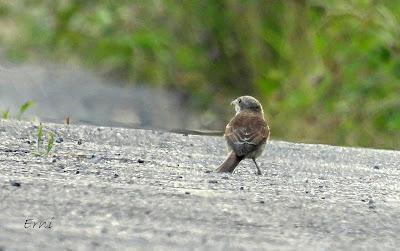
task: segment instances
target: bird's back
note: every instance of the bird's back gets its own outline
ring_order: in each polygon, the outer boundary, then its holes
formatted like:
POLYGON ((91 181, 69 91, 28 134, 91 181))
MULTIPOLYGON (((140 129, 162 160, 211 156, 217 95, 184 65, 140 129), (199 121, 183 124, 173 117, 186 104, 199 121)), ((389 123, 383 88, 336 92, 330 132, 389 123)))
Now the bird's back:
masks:
POLYGON ((251 112, 240 112, 230 121, 226 127, 225 134, 225 138, 227 142, 229 147, 239 156, 248 157, 257 157, 262 151, 268 138, 269 134, 269 128, 262 115, 263 114, 259 114, 251 112))

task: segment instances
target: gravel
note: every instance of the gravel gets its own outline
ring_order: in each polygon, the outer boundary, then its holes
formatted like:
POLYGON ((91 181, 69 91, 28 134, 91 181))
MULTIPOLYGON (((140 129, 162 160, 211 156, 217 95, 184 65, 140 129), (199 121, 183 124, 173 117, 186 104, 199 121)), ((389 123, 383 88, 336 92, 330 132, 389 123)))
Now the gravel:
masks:
MULTIPOLYGON (((394 151, 293 143, 278 141, 269 142, 265 154, 258 160, 264 175, 255 175, 255 168, 252 162, 247 160, 241 162, 234 174, 220 174, 213 172, 226 156, 225 144, 222 137, 177 134, 160 131, 52 124, 44 123, 44 136, 51 130, 63 139, 62 143, 55 144, 47 157, 36 143, 37 128, 34 123, 14 121, 0 121, 0 249, 8 250, 187 250, 396 250, 400 245, 400 151, 394 151)), ((47 138, 42 147, 46 148, 47 138)))

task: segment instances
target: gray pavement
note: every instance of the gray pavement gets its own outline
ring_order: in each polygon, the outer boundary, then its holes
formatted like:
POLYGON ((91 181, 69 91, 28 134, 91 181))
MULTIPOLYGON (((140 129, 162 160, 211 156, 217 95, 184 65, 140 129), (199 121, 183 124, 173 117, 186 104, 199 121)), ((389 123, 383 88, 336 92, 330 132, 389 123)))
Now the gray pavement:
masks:
POLYGON ((161 131, 49 124, 44 123, 45 133, 54 132, 57 140, 49 156, 37 156, 37 125, 28 122, 0 121, 0 250, 287 250, 398 250, 400 243, 400 152, 394 151, 302 144, 274 141, 269 142, 265 154, 258 160, 264 174, 258 177, 251 161, 243 161, 234 174, 218 174, 212 172, 223 160, 226 155, 223 137, 176 134, 161 131))
POLYGON ((35 104, 22 116, 29 121, 37 117, 44 121, 59 123, 63 123, 65 117, 70 117, 74 123, 107 126, 174 129, 175 128, 210 129, 217 124, 216 128, 222 128, 216 121, 220 121, 213 116, 209 116, 193 110, 181 92, 150 87, 145 85, 128 86, 124 83, 103 78, 92 72, 78 68, 68 67, 61 65, 16 65, 3 68, 0 56, 0 113, 8 109, 11 115, 15 118, 21 105, 29 100, 33 100, 35 104))

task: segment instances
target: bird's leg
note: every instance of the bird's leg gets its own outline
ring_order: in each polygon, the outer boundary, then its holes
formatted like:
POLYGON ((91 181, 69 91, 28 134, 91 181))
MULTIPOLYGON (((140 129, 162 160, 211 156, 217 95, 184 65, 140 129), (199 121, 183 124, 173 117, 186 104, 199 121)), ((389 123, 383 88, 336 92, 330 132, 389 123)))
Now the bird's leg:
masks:
POLYGON ((262 175, 261 171, 257 163, 256 162, 255 158, 252 158, 252 159, 255 164, 257 169, 257 173, 258 175, 262 175))

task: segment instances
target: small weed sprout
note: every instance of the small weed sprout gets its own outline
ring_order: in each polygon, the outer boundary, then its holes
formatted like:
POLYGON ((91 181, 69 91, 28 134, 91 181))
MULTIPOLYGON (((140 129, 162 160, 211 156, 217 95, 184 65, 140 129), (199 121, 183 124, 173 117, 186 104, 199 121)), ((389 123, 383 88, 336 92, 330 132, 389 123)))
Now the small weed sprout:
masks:
POLYGON ((4 111, 3 111, 1 115, 1 118, 4 119, 8 119, 9 117, 9 109, 8 109, 4 111))
MULTIPOLYGON (((29 100, 20 106, 18 114, 16 118, 19 120, 21 120, 22 117, 25 112, 29 110, 29 109, 35 105, 35 102, 33 100, 29 100)), ((10 113, 9 109, 5 110, 6 111, 1 112, 1 118, 4 119, 9 119, 10 117, 10 113)))
POLYGON ((36 104, 35 103, 35 102, 31 100, 28 100, 28 101, 21 105, 19 109, 19 113, 17 117, 18 120, 20 120, 23 114, 29 109, 36 104))
POLYGON ((43 139, 43 128, 42 123, 40 123, 38 128, 37 135, 37 149, 39 153, 40 151, 40 149, 42 145, 43 139))
POLYGON ((55 137, 55 133, 51 131, 47 133, 47 144, 45 149, 43 149, 44 139, 44 130, 45 130, 42 124, 43 123, 40 123, 37 130, 37 152, 33 153, 37 156, 48 156, 52 150, 54 146, 55 137))
POLYGON ((46 150, 46 155, 50 155, 49 154, 52 149, 54 145, 55 132, 54 134, 54 132, 50 132, 48 135, 48 142, 46 150))

